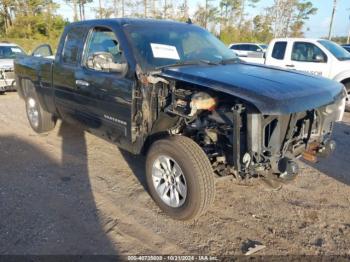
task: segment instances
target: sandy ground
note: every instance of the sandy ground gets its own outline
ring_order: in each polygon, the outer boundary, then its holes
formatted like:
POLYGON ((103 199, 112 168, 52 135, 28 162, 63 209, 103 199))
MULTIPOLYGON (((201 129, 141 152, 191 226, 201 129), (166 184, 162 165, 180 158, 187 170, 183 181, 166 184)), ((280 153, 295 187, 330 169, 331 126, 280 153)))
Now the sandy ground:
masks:
POLYGON ((333 156, 314 166, 301 162, 301 174, 293 184, 286 186, 278 192, 271 192, 259 183, 253 186, 241 186, 232 181, 218 181, 216 200, 210 211, 195 222, 180 222, 172 220, 162 214, 144 189, 145 182, 143 174, 144 159, 121 151, 115 146, 69 125, 59 123, 55 130, 47 135, 37 135, 30 129, 25 116, 24 104, 14 92, 0 97, 0 254, 184 254, 241 255, 246 240, 260 241, 266 248, 260 251, 259 255, 350 254, 350 114, 345 115, 345 121, 336 125, 334 138, 339 146, 333 156))

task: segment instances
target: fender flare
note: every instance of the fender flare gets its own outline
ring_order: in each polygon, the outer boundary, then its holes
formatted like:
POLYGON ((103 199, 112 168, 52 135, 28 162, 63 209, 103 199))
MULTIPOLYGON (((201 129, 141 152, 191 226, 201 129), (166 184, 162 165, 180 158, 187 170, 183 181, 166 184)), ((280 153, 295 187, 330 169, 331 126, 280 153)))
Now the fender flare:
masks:
POLYGON ((345 70, 347 71, 343 71, 336 75, 333 79, 334 80, 340 83, 342 83, 344 80, 349 79, 350 82, 350 70, 345 70))

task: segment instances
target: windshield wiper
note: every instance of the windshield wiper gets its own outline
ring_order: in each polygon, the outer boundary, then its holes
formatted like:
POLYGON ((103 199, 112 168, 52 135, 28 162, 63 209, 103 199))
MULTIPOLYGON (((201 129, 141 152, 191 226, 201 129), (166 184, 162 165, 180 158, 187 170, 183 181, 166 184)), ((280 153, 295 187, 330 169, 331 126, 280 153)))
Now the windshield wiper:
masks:
POLYGON ((236 58, 224 59, 220 61, 220 64, 225 65, 235 63, 242 62, 242 60, 237 57, 236 58))
POLYGON ((216 63, 212 61, 201 59, 202 60, 198 60, 182 61, 178 62, 173 64, 167 65, 156 67, 157 70, 165 68, 175 67, 191 65, 217 65, 220 63, 216 63))

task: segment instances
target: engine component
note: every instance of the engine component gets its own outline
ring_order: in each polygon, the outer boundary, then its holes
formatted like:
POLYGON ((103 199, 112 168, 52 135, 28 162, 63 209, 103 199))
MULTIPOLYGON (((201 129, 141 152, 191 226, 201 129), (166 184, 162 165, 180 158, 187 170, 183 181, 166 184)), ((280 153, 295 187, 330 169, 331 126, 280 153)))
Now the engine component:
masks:
POLYGON ((194 116, 197 112, 199 110, 207 110, 211 111, 215 109, 216 103, 215 99, 208 94, 204 92, 197 92, 199 93, 195 93, 192 97, 190 105, 191 109, 190 116, 194 116))

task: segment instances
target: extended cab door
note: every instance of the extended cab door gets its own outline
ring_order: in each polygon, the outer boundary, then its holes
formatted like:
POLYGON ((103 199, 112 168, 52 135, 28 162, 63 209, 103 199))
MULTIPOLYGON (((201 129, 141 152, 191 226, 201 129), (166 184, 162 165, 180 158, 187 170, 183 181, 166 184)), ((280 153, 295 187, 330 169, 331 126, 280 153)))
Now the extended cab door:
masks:
POLYGON ((288 68, 288 63, 289 62, 285 61, 286 57, 287 46, 288 42, 284 40, 279 40, 275 42, 272 42, 268 49, 266 56, 266 61, 264 62, 268 65, 280 67, 284 68, 288 68))
POLYGON ((72 26, 67 26, 63 34, 53 66, 52 70, 53 72, 53 84, 55 95, 55 104, 62 118, 67 121, 77 123, 83 122, 83 119, 80 114, 76 95, 77 91, 76 80, 76 75, 80 68, 80 63, 83 46, 86 35, 88 31, 88 28, 76 24, 72 26))
POLYGON ((328 77, 330 68, 329 64, 329 60, 327 56, 318 46, 311 42, 295 41, 292 46, 290 58, 290 68, 293 69, 321 76, 328 77))

